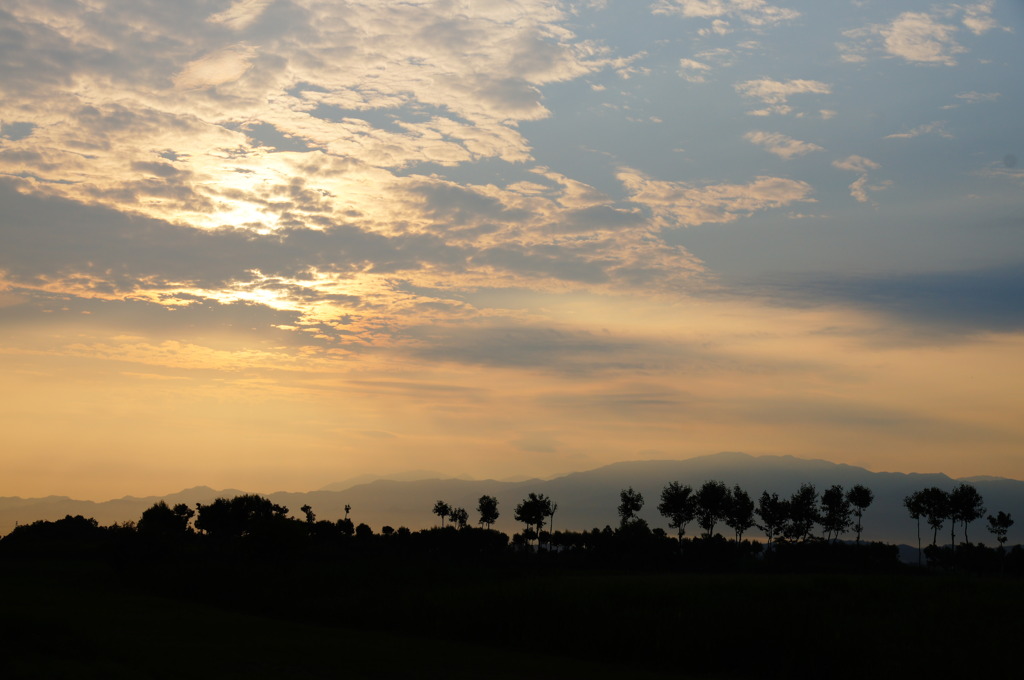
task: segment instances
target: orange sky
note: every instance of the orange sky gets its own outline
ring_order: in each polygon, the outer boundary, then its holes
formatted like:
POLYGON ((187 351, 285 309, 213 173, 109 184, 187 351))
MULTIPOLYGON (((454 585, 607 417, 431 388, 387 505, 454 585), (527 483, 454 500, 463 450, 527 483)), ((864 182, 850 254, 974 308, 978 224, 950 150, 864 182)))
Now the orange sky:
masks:
POLYGON ((0 89, 0 496, 64 495, 93 499, 166 493, 201 484, 262 492, 314 489, 353 475, 421 469, 474 477, 545 476, 626 460, 687 457, 727 450, 821 458, 877 470, 1024 477, 1024 428, 1018 376, 1024 375, 1024 244, 1021 227, 1019 37, 1023 18, 1008 1, 827 8, 806 1, 508 2, 321 0, 149 3, 124 0, 14 1, 4 4, 0 89))

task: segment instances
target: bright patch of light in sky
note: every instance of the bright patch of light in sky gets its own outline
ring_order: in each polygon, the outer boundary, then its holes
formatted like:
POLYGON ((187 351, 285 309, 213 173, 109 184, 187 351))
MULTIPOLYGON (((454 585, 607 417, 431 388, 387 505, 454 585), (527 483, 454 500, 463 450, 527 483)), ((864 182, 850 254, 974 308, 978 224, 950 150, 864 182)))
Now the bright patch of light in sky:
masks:
POLYGON ((961 3, 780 0, 420 0, 396 3, 364 0, 0 0, 0 367, 6 379, 1 495, 160 493, 185 485, 312 488, 357 473, 429 468, 476 475, 546 474, 639 457, 676 457, 732 449, 866 462, 875 468, 1024 476, 1019 390, 1005 376, 1021 373, 1024 281, 1021 49, 1024 9, 1012 0, 961 3))

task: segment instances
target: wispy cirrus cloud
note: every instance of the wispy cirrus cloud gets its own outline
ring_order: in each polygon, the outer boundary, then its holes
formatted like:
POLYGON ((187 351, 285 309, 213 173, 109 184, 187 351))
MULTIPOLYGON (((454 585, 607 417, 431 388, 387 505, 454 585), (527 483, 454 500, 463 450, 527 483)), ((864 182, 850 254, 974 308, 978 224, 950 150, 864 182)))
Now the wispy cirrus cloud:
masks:
POLYGON ((698 83, 702 83, 706 82, 706 74, 713 69, 711 66, 703 62, 688 58, 680 59, 679 68, 680 76, 689 82, 698 83))
POLYGON ((890 181, 873 184, 869 183, 868 172, 881 168, 879 164, 867 158, 857 155, 852 155, 842 159, 833 161, 832 166, 838 169, 859 173, 860 176, 849 185, 850 193, 858 202, 867 203, 878 206, 870 197, 869 192, 883 191, 891 185, 890 181))
POLYGON ((687 18, 712 19, 712 26, 707 32, 722 34, 730 32, 731 28, 727 19, 732 19, 754 27, 762 27, 796 19, 801 15, 798 11, 770 4, 764 0, 657 0, 650 10, 656 14, 681 16, 687 18))
POLYGON ((690 226, 708 223, 726 223, 759 211, 782 207, 797 202, 813 202, 811 185, 805 182, 786 178, 761 176, 746 184, 713 184, 700 186, 685 182, 655 180, 633 169, 623 169, 618 176, 629 192, 632 201, 647 206, 663 226, 676 224, 690 226))
POLYGON ((795 139, 779 133, 771 133, 763 131, 752 131, 744 134, 744 139, 784 159, 788 159, 824 149, 820 145, 795 139))
POLYGON ((733 87, 741 96, 758 99, 767 107, 747 112, 749 115, 764 116, 775 114, 785 115, 792 113, 794 109, 788 104, 790 97, 799 94, 830 94, 832 90, 831 85, 820 81, 802 79, 779 81, 768 78, 739 82, 733 87))
MULTIPOLYGON (((1002 97, 1002 93, 996 92, 983 93, 974 91, 959 93, 954 95, 955 98, 968 105, 973 104, 997 102, 1002 97)), ((948 109, 956 108, 957 104, 951 104, 940 107, 945 110, 948 109)))
MULTIPOLYGON (((962 7, 964 14, 962 21, 963 25, 969 30, 976 35, 981 35, 988 31, 1001 27, 992 15, 993 9, 995 4, 995 0, 987 0, 962 7)), ((1009 31, 1012 29, 1006 28, 1005 30, 1009 31)))
POLYGON ((889 134, 884 139, 910 139, 924 135, 935 135, 947 139, 952 139, 954 136, 945 129, 945 123, 941 121, 935 121, 917 126, 905 132, 889 134))

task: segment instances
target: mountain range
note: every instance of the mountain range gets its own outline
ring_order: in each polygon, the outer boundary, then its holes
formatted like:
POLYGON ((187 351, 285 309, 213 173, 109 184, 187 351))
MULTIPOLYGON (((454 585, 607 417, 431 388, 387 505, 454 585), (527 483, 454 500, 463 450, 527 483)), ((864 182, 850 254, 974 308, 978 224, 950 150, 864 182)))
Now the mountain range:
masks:
MULTIPOLYGON (((1010 545, 1019 543, 1024 521, 1024 481, 989 476, 955 479, 944 474, 873 472, 856 466, 785 456, 754 456, 734 451, 682 460, 655 460, 622 462, 545 480, 502 481, 449 478, 426 470, 389 478, 367 476, 330 484, 316 491, 260 494, 288 508, 292 516, 301 516, 300 507, 309 504, 319 519, 334 520, 344 516, 346 504, 351 506, 350 518, 356 523, 366 523, 378 532, 383 525, 416 529, 431 527, 439 520, 431 511, 437 499, 468 509, 472 522, 479 497, 485 494, 497 497, 501 516, 494 528, 510 533, 522 529, 513 519, 513 509, 529 492, 544 493, 557 504, 553 528, 577 530, 616 525, 620 490, 631 487, 642 494, 646 502, 639 515, 653 527, 668 527, 656 510, 661 491, 672 480, 695 487, 711 479, 742 487, 756 500, 764 490, 788 497, 803 483, 813 483, 820 493, 835 483, 847 489, 858 483, 872 489, 875 499, 864 515, 864 539, 917 545, 917 525, 904 508, 902 500, 912 492, 934 485, 948 491, 961 482, 971 483, 983 497, 988 513, 1009 512, 1021 525, 1010 528, 1010 545)), ((59 519, 69 514, 93 517, 103 524, 138 519, 143 511, 161 499, 170 504, 208 503, 218 497, 232 497, 246 492, 238 489, 216 489, 200 486, 164 496, 128 497, 102 502, 76 500, 62 496, 35 498, 0 497, 0 534, 9 533, 17 523, 59 519)), ((982 520, 969 526, 969 539, 995 545, 982 520)), ((931 531, 922 521, 921 536, 924 544, 930 543, 931 531)), ((948 522, 938 538, 949 540, 948 522)), ((688 527, 688 535, 698 532, 695 524, 688 527)), ((957 527, 957 542, 963 540, 962 529, 957 527)), ((760 536, 755 528, 749 536, 760 536)))

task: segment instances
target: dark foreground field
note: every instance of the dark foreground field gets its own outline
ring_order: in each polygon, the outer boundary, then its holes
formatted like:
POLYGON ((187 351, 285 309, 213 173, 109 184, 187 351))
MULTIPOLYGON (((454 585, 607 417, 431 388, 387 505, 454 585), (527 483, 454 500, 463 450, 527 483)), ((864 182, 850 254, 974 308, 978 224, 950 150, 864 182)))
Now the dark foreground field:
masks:
POLYGON ((636 573, 574 569, 528 560, 512 565, 401 564, 369 561, 351 564, 219 561, 112 563, 110 562, 0 559, 0 678, 583 678, 815 678, 992 677, 1018 667, 1024 587, 1020 580, 917 573, 878 575, 828 575, 636 573))

